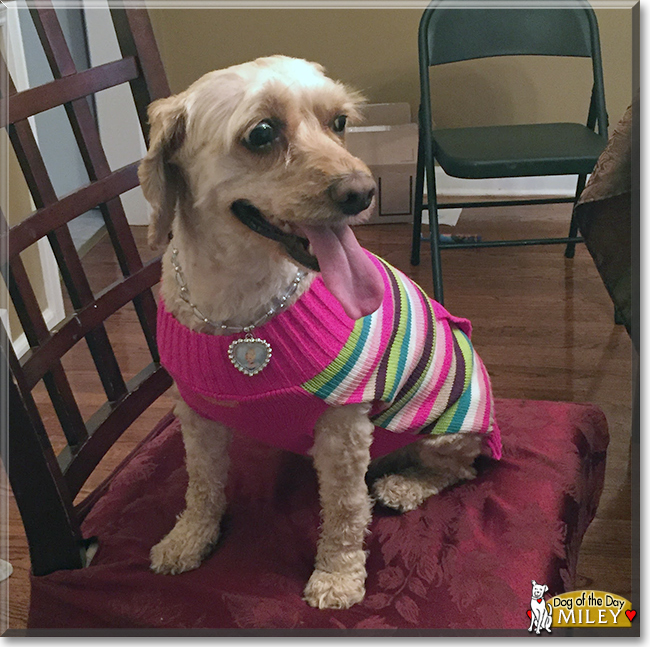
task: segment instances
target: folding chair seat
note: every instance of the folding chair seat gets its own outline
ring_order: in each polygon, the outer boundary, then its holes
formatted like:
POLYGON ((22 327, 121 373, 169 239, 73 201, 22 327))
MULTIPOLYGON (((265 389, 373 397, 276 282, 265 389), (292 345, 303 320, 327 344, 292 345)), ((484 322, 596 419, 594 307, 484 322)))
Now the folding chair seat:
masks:
POLYGON ((577 173, 583 175, 590 173, 603 148, 603 138, 585 126, 573 123, 525 124, 524 125, 438 129, 434 131, 436 150, 436 158, 445 172, 453 177, 475 179, 511 177, 515 173, 518 177, 577 173))

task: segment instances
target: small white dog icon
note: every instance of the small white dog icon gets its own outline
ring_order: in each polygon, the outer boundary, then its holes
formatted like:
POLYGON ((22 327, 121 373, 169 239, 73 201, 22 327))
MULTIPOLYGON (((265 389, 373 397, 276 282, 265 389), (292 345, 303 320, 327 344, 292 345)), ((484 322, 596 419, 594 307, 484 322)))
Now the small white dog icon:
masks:
POLYGON ((535 625, 535 631, 538 635, 542 629, 546 629, 547 633, 551 633, 552 615, 551 605, 546 603, 544 599, 544 595, 548 590, 548 586, 537 584, 533 579, 532 584, 531 611, 531 623, 528 629, 530 633, 535 625))

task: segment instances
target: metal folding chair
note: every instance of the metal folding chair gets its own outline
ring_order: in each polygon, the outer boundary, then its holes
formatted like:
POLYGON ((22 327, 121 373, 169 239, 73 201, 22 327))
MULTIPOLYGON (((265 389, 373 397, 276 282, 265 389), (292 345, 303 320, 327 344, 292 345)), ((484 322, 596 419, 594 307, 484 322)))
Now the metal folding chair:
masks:
POLYGON ((435 299, 443 303, 443 288, 440 250, 448 248, 489 247, 566 243, 566 257, 573 257, 576 243, 580 241, 576 219, 572 216, 568 238, 556 238, 445 243, 439 241, 438 209, 486 206, 496 207, 577 201, 586 180, 607 142, 607 122, 598 27, 594 12, 587 3, 555 8, 500 8, 487 6, 467 9, 450 0, 434 0, 425 10, 419 25, 419 60, 421 99, 419 113, 419 139, 411 263, 418 266, 420 259, 422 209, 429 210, 431 255, 435 299), (530 55, 587 57, 592 59, 593 83, 586 125, 575 123, 550 123, 437 129, 433 127, 429 70, 433 66, 474 59, 515 55, 530 55), (473 201, 438 203, 434 168, 436 161, 449 176, 472 179, 557 175, 578 175, 576 197, 528 199, 481 202, 473 201), (422 200, 426 170, 428 205, 422 200))

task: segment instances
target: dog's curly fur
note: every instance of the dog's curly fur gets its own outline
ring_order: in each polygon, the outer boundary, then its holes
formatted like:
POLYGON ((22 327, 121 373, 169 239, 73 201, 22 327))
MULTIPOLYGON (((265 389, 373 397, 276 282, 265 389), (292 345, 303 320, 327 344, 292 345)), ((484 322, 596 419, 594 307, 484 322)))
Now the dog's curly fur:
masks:
MULTIPOLYGON (((344 137, 331 127, 338 115, 346 115, 350 123, 359 117, 361 96, 327 77, 319 65, 277 55, 206 74, 185 91, 150 105, 151 144, 138 172, 145 195, 153 208, 149 242, 155 246, 167 243, 170 231, 184 261, 183 270, 195 304, 207 318, 243 326, 259 318, 266 303, 285 289, 295 275, 296 265, 279 244, 256 234, 232 216, 230 205, 241 198, 250 201, 274 224, 290 232, 301 224, 332 222, 342 218, 328 191, 333 182, 354 173, 370 176, 367 166, 345 150, 344 137), (266 118, 283 123, 281 136, 272 149, 260 155, 243 145, 250 130, 266 118)), ((319 608, 347 608, 363 599, 366 574, 364 544, 374 498, 399 511, 411 510, 450 484, 476 476, 472 465, 481 448, 481 439, 472 434, 425 438, 369 465, 373 426, 368 417, 369 405, 357 404, 328 409, 316 425, 312 454, 319 481, 322 523, 314 571, 305 589, 305 601, 319 608), (371 481, 372 497, 365 481, 371 481)), ((151 550, 151 568, 157 572, 174 574, 196 568, 218 540, 220 521, 224 511, 230 431, 218 423, 201 418, 178 397, 176 412, 182 425, 189 479, 185 509, 171 532, 151 550)), ((163 258, 162 295, 168 310, 184 325, 201 332, 220 334, 197 318, 181 296, 167 250, 163 258)), ((308 288, 315 274, 310 271, 291 301, 308 288)), ((371 208, 348 220, 352 224, 367 217, 371 208)))

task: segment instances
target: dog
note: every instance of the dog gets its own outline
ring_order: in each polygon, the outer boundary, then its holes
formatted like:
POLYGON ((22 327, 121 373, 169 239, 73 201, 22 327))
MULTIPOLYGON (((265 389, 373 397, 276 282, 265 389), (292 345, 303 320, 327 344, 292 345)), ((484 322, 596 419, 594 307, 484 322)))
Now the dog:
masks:
POLYGON ((548 586, 539 584, 532 580, 531 616, 531 622, 528 631, 532 632, 535 627, 535 631, 538 636, 543 628, 549 633, 551 633, 552 615, 551 605, 546 603, 544 599, 544 595, 548 590, 548 586))
POLYGON ((283 56, 272 56, 208 73, 180 94, 153 102, 149 107, 150 147, 138 170, 142 188, 152 207, 149 241, 153 247, 169 244, 163 256, 158 326, 160 359, 174 379, 189 478, 185 508, 170 533, 151 549, 151 569, 172 575, 198 567, 216 543, 224 510, 230 434, 237 431, 289 450, 312 455, 318 478, 323 521, 313 571, 304 591, 305 601, 317 608, 347 608, 364 599, 366 576, 364 542, 374 500, 400 511, 412 510, 441 489, 477 475, 473 463, 478 454, 500 455, 499 429, 495 422, 489 378, 469 340, 470 322, 453 317, 396 269, 361 248, 350 226, 365 221, 374 209, 376 185, 367 166, 345 149, 345 127, 359 120, 363 101, 358 93, 327 77, 321 65, 283 56), (435 328, 435 340, 421 332, 435 328))

